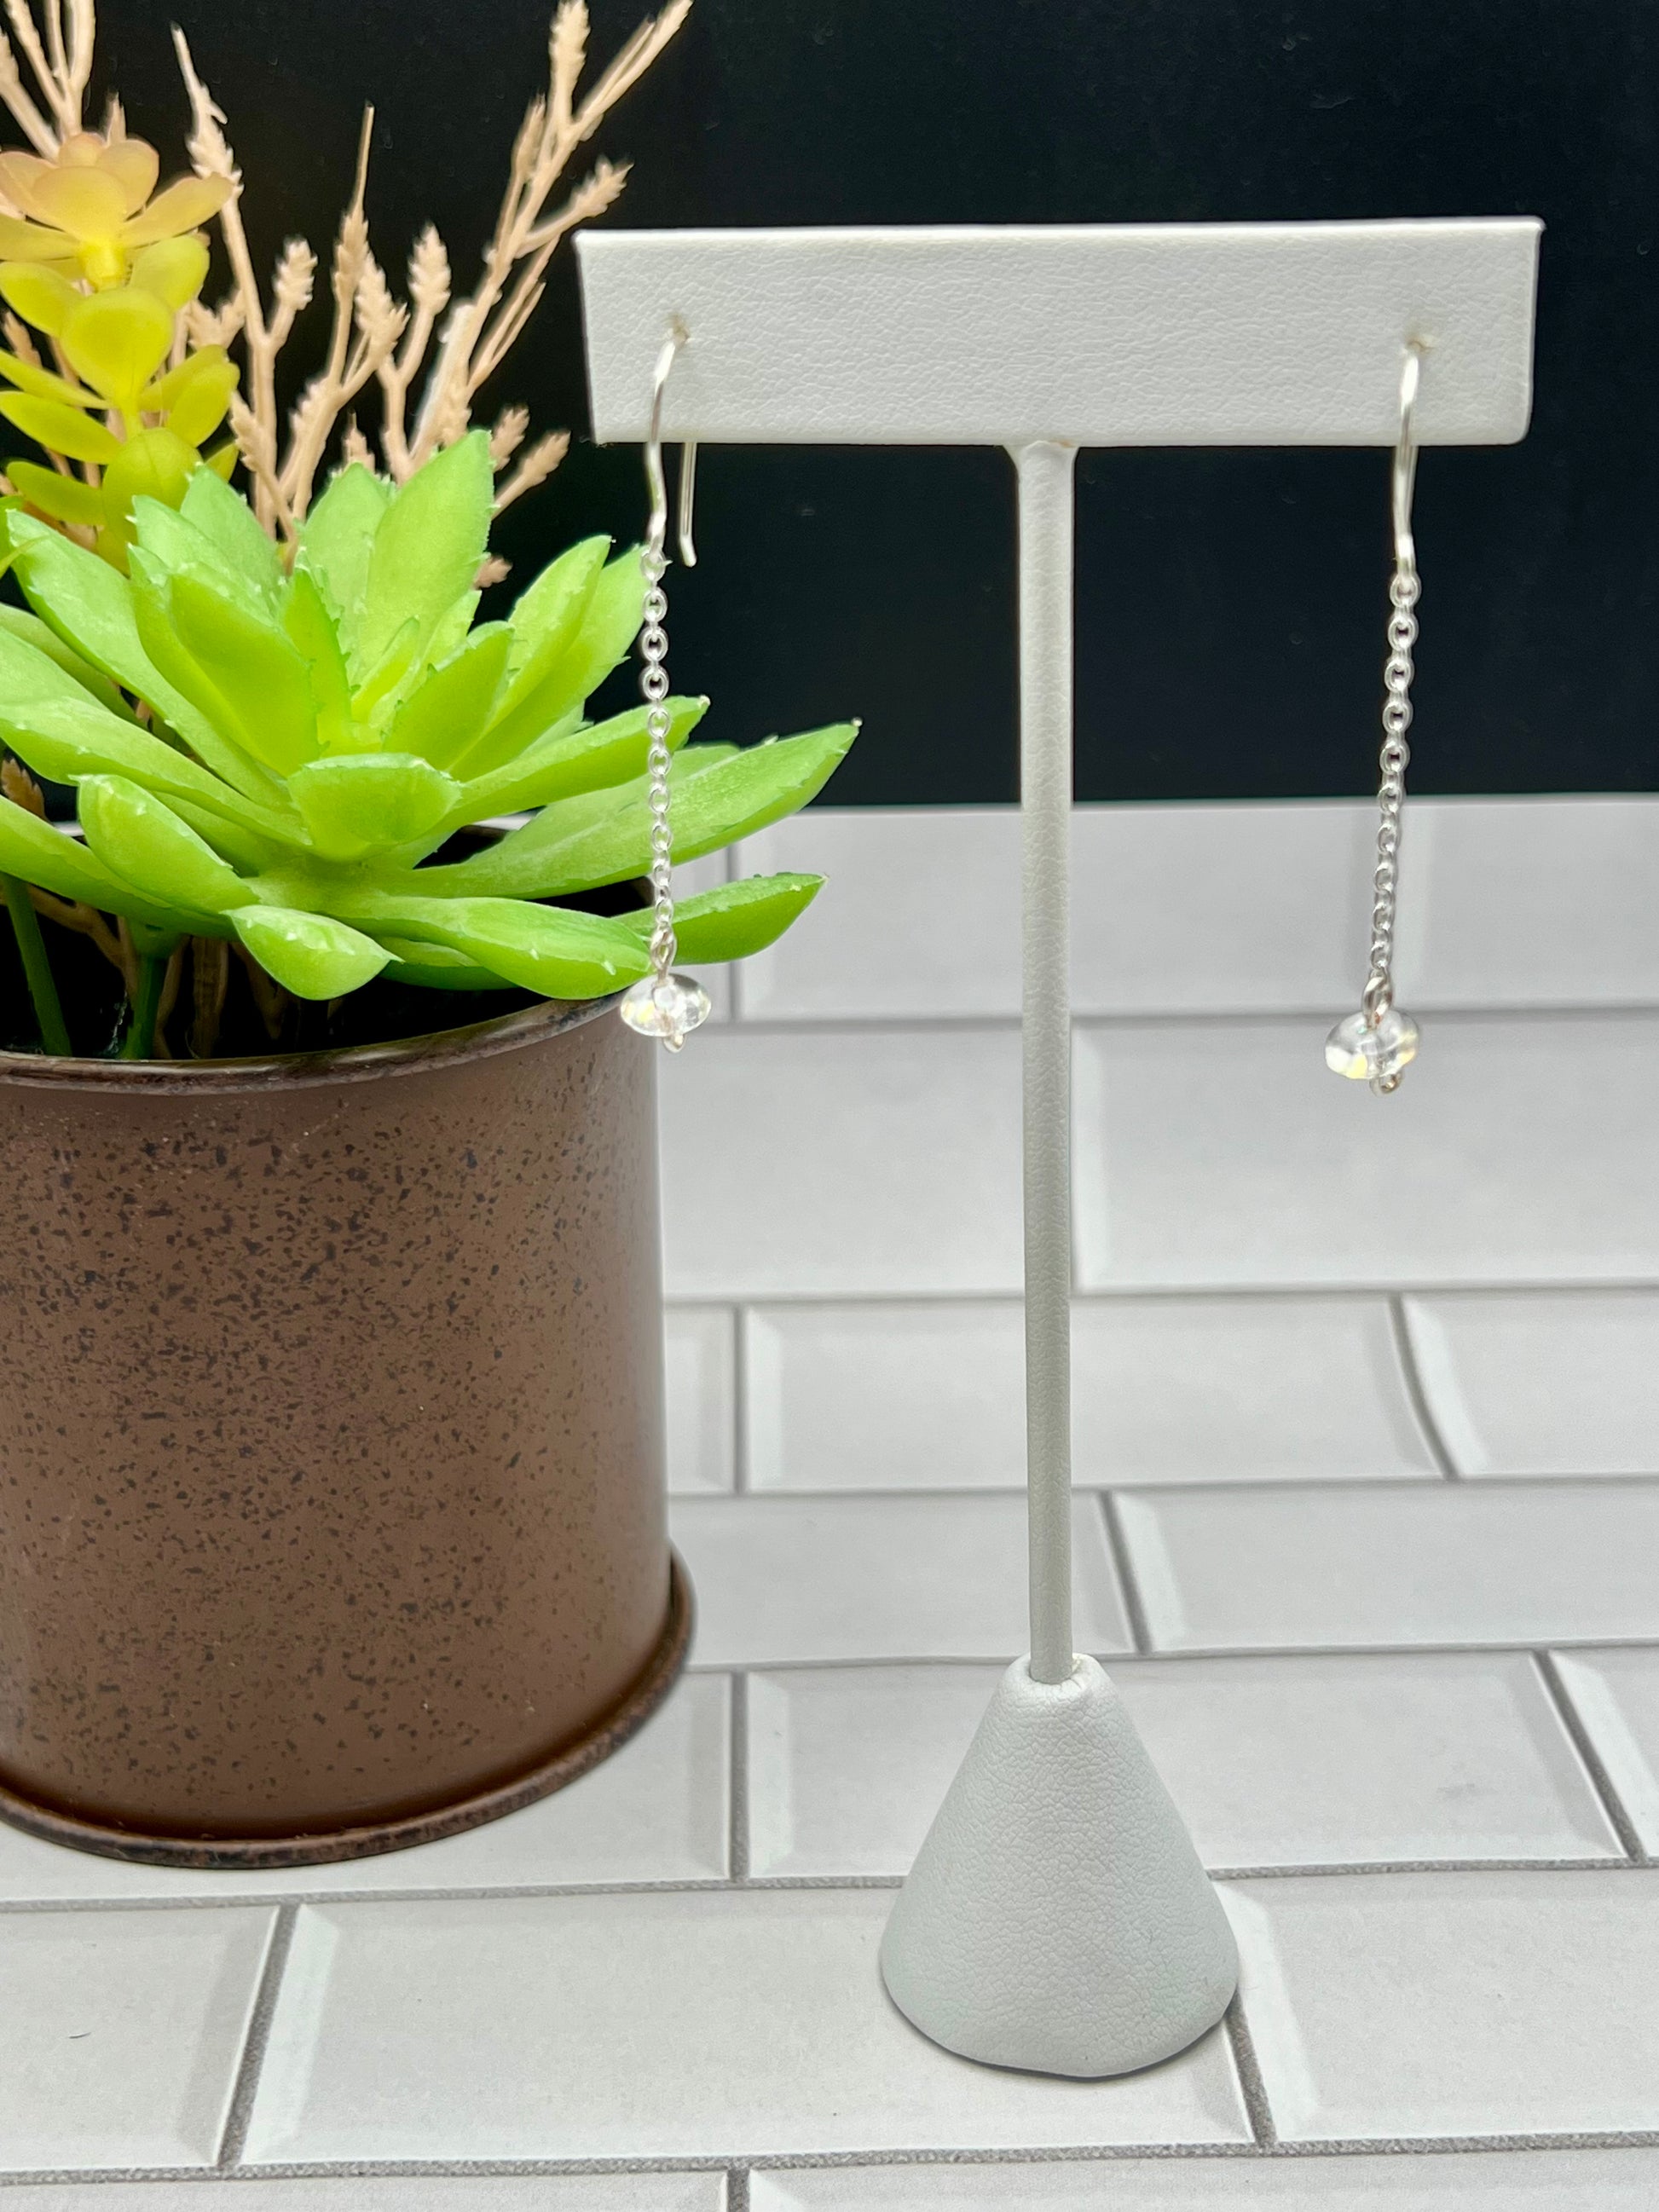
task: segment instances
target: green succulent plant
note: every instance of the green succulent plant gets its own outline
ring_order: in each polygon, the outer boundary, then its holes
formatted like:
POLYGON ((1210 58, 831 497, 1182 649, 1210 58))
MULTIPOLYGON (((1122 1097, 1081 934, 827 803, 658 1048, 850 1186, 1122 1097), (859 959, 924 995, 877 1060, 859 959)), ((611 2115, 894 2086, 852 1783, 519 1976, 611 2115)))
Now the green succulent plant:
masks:
MULTIPOLYGON (((291 574, 243 499, 207 468, 191 473, 179 507, 137 496, 127 575, 26 514, 6 515, 10 559, 33 614, 0 608, 0 737, 40 776, 77 787, 82 844, 16 805, 0 804, 0 872, 125 919, 152 964, 189 934, 234 938, 296 997, 332 1000, 381 975, 442 990, 521 987, 562 1000, 608 994, 648 972, 649 912, 611 919, 547 902, 644 875, 651 857, 644 708, 589 724, 584 703, 635 638, 645 588, 637 556, 590 538, 544 569, 505 620, 474 624, 493 494, 488 440, 476 432, 440 454, 396 490, 360 465, 340 471, 304 521, 291 574), (529 821, 460 860, 431 860, 454 832, 493 817, 523 812, 529 821)), ((671 698, 675 857, 708 854, 793 811, 818 792, 853 740, 852 723, 751 747, 686 744, 708 702, 671 698)), ((730 884, 684 901, 677 912, 681 955, 692 964, 738 958, 773 941, 810 902, 821 878, 782 874, 730 884)))

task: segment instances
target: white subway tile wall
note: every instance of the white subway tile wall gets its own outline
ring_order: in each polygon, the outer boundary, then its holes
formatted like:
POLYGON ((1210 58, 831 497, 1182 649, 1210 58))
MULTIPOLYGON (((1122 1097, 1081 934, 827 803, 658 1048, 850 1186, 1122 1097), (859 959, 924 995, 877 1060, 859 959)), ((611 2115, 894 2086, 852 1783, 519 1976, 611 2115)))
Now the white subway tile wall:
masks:
POLYGON ((750 2212, 1009 2212, 1017 2203, 1020 2212, 1649 2212, 1659 2196, 1659 2151, 1634 2147, 1608 2150, 1485 2152, 1476 2157, 1422 2154, 1404 2157, 1062 2160, 1026 2165, 1012 2178, 1006 2166, 974 2163, 756 2172, 750 2184, 750 2212))
MULTIPOLYGON (((1074 1453, 1079 1480, 1093 1484, 1436 1477, 1440 1468, 1408 1396, 1395 1348, 1394 1319, 1383 1298, 1084 1299, 1074 1307, 1073 1340, 1074 1453)), ((797 1304, 751 1310, 746 1335, 748 1462, 752 1488, 801 1490, 1018 1487, 1024 1479, 1023 1310, 1017 1302, 965 1300, 954 1303, 797 1304)))
POLYGON ((1426 1019, 1421 1060, 1387 1103, 1329 1078, 1320 1045, 1363 969, 1373 816, 1363 803, 1078 809, 1074 892, 1077 1643, 1105 1658, 1236 1918, 1245 1978, 1232 2027, 1145 2076, 1091 2085, 975 2069, 915 2037, 882 1995, 874 1954, 889 1903, 1024 1626, 1017 819, 1011 810, 812 812, 748 841, 732 871, 821 866, 831 882, 794 933, 717 989, 718 1020, 661 1073, 672 1521, 699 1604, 692 1668, 660 1713, 608 1763, 560 1795, 487 1829, 388 1857, 254 1876, 145 1868, 76 1854, 0 1827, 0 2196, 14 2212, 1644 2212, 1658 2200, 1659 1726, 1659 799, 1415 804, 1401 903, 1401 998, 1426 1019))
POLYGON ((1404 1306, 1413 1358, 1430 1415, 1457 1472, 1469 1476, 1659 1474, 1659 1293, 1636 1290, 1580 1291, 1458 1293, 1407 1298, 1404 1306))
POLYGON ((1430 2139, 1659 2129, 1659 2011, 1651 2000, 1659 1971, 1659 1869, 1617 1871, 1416 1872, 1322 1879, 1297 1876, 1230 1885, 1224 1895, 1241 1949, 1243 1992, 1257 2060, 1281 2140, 1296 2142, 1383 2138, 1430 2139))
POLYGON ((335 1905, 303 1908, 247 2139, 248 2162, 377 2160, 726 2158, 742 2154, 1245 2142, 1249 2130, 1225 2034, 1217 2030, 1183 2057, 1144 2075, 1090 2086, 979 2069, 923 2045, 884 1997, 875 1955, 890 1899, 879 1890, 799 1889, 335 1905))

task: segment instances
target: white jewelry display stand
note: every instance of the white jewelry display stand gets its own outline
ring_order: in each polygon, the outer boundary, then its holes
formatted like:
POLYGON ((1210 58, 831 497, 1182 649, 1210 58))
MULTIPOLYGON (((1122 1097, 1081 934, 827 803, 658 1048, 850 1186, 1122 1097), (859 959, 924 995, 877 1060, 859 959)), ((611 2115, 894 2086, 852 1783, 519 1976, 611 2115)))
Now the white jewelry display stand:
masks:
POLYGON ((1078 446, 1394 446, 1403 354, 1413 341, 1425 349, 1414 430, 1419 445, 1508 444, 1524 435, 1529 411, 1538 222, 1510 219, 1317 224, 581 233, 579 239, 594 435, 602 442, 644 439, 658 349, 676 322, 685 334, 665 393, 664 438, 708 442, 1003 445, 1018 469, 1023 847, 1025 1279, 1031 1653, 1008 1670, 893 1911, 881 1954, 889 1993, 926 2034, 970 2058, 1066 2075, 1097 2077, 1146 2066, 1184 2047, 1221 2018, 1237 1983, 1237 1958, 1225 1917, 1178 1817, 1103 1672, 1073 1650, 1071 1607, 1069 822, 1072 795, 1073 472, 1078 446))

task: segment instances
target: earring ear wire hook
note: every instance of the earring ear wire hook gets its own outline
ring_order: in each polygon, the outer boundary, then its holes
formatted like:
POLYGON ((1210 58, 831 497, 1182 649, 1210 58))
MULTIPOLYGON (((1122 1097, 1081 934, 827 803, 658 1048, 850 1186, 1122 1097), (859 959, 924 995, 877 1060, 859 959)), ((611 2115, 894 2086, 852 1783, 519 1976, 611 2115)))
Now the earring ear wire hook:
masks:
POLYGON ((1415 338, 1407 342, 1401 373, 1398 432, 1392 466, 1392 520, 1396 566, 1404 573, 1416 571, 1412 516, 1418 453, 1413 431, 1413 417, 1419 391, 1425 342, 1415 338))
MULTIPOLYGON (((675 317, 658 357, 653 374, 651 414, 646 450, 646 464, 651 502, 647 536, 654 552, 660 557, 665 547, 668 514, 666 486, 661 439, 661 420, 665 389, 677 355, 690 337, 680 318, 675 317)), ((689 568, 696 565, 693 525, 696 452, 696 441, 689 439, 683 444, 677 514, 677 532, 681 564, 689 568)))

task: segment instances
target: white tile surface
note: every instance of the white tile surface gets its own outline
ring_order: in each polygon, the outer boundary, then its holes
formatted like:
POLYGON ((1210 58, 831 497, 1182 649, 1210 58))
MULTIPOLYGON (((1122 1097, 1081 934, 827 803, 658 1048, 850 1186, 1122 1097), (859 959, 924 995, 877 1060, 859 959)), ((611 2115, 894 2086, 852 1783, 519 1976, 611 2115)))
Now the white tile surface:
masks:
POLYGON ((728 1310, 718 1307, 670 1306, 665 1314, 667 1460, 670 1491, 677 1494, 720 1493, 732 1489, 735 1425, 735 1316, 728 1310))
MULTIPOLYGON (((1338 1006, 1364 969, 1366 857, 1376 832, 1372 811, 1360 804, 1085 805, 1073 812, 1073 1003, 1080 1012, 1270 1010, 1338 1006)), ((745 964, 740 983, 743 1014, 771 1019, 1014 1014, 1019 1005, 1019 822, 1014 808, 814 810, 765 831, 740 848, 742 872, 811 868, 830 878, 807 915, 779 945, 745 964), (942 934, 938 916, 949 908, 952 929, 942 934)))
MULTIPOLYGON (((1012 1493, 923 1497, 769 1498, 677 1501, 670 1517, 675 1540, 687 1560, 698 1604, 694 1662, 713 1667, 865 1659, 1015 1658, 1028 1648, 1024 1501, 1012 1493)), ((1074 1508, 1076 1632, 1080 1648, 1118 1652, 1130 1644, 1097 1502, 1085 1496, 1074 1508)))
POLYGON ((1638 1649, 1559 1652, 1554 1659, 1562 1681, 1646 1850, 1659 1855, 1659 1650, 1638 1649))
POLYGON ((1251 2208, 1282 2208, 1287 2212, 1648 2212, 1659 2197, 1659 2150, 1638 2148, 1620 2149, 1304 2158, 1059 2160, 1021 2166, 960 2164, 756 2172, 751 2179, 750 2212, 1251 2212, 1251 2208))
POLYGON ((1399 1093, 1385 1101, 1332 1076, 1322 1062, 1321 1019, 1083 1028, 1076 1046, 1076 1194, 1079 1277, 1085 1287, 1643 1279, 1659 1276, 1659 1149, 1652 1142, 1653 1076, 1659 1061, 1659 1016, 1449 1017, 1425 1025, 1423 1049, 1399 1093))
POLYGON ((1231 1887, 1223 1893, 1241 1945, 1243 2002, 1280 2138, 1304 2141, 1638 2130, 1659 2128, 1659 1871, 1558 1873, 1544 1871, 1284 1878, 1231 1887))
POLYGON ((1235 1868, 1393 1861, 1622 1856, 1618 1841, 1530 1659, 1523 1654, 1389 1653, 1143 1662, 1113 1668, 1132 1713, 1208 1865, 1235 1868))
MULTIPOLYGON (((1073 1311, 1074 1465, 1083 1483, 1437 1475, 1438 1470, 1411 1410, 1395 1357, 1387 1305, 1379 1298, 1190 1298, 1081 1300, 1073 1311)), ((811 1490, 1019 1486, 1024 1471, 1023 1313, 1017 1302, 871 1303, 851 1305, 807 1304, 755 1309, 746 1316, 750 1486, 811 1490)))
POLYGON ((694 1893, 307 1908, 302 1915, 251 2126, 247 2160, 700 2157, 863 2149, 1240 2141, 1248 2136, 1224 2035, 1214 2033, 1189 2054, 1136 2077, 1091 2086, 975 2068, 931 2046, 904 2023, 880 1990, 875 1954, 891 1899, 886 1891, 694 1893))
POLYGON ((1402 857, 1398 962, 1403 1001, 1419 1012, 1437 1006, 1583 1006, 1659 1001, 1659 952, 1652 922, 1659 906, 1659 798, 1576 796, 1437 800, 1408 804, 1402 857))
MULTIPOLYGON (((1364 801, 1083 805, 1073 815, 1073 1001, 1081 1013, 1335 1010, 1353 997, 1364 969, 1376 815, 1364 801)), ((1659 904, 1659 799, 1648 796, 1412 800, 1408 810, 1396 965, 1403 998, 1415 1008, 1589 1006, 1659 1002, 1659 967, 1650 921, 1659 904)), ((1012 1013, 1018 1007, 1018 820, 1014 808, 814 809, 750 839, 736 853, 738 872, 805 868, 830 878, 811 910, 778 945, 743 966, 743 1012, 771 1019, 1012 1013), (937 916, 947 904, 956 917, 948 943, 937 916)))
POLYGON ((1021 1280, 1019 1039, 1012 1030, 745 1032, 737 1025, 705 1036, 662 1072, 660 1085, 666 1279, 671 1296, 722 1298, 795 1293, 868 1294, 1018 1289, 1021 1280))
POLYGON ((0 1920, 0 2170, 210 2166, 216 2159, 275 1915, 266 1909, 216 1911, 12 1915, 0 1920))
POLYGON ((741 1018, 777 1019, 1012 1013, 1019 1002, 1018 819, 1012 808, 839 809, 815 806, 806 814, 775 825, 735 848, 740 874, 806 870, 828 879, 806 914, 777 945, 744 963, 738 986, 741 1018), (951 927, 941 931, 939 917, 948 907, 951 927))
MULTIPOLYGON (((1112 1663, 1111 1673, 1208 1866, 1221 1869, 1436 1859, 1620 1857, 1620 1847, 1530 1661, 1525 1655, 1399 1654, 1112 1663)), ((757 1875, 894 1875, 906 1872, 991 1697, 995 1668, 796 1669, 750 1678, 748 1706, 750 1865, 757 1875)))
POLYGON ((802 1669, 750 1674, 748 1685, 748 1790, 750 1869, 756 1876, 895 1876, 907 1872, 988 1704, 1001 1670, 994 1665, 802 1669))
POLYGON ((752 1308, 745 1316, 749 1471, 751 1489, 834 1490, 1017 1487, 1024 1482, 1025 1451, 1023 1313, 1018 1302, 897 1303, 752 1308))
POLYGON ((1455 1464, 1466 1474, 1659 1474, 1659 1296, 1650 1291, 1462 1294, 1408 1299, 1405 1305, 1413 1351, 1426 1401, 1455 1464))
POLYGON ((1106 1299, 1079 1304, 1074 1317, 1074 1462, 1079 1481, 1127 1483, 1438 1476, 1438 1469, 1411 1409, 1395 1352, 1387 1304, 1378 1299, 1106 1299))
POLYGON ((0 1901, 259 1896, 627 1881, 704 1879, 726 1872, 728 1686, 726 1677, 712 1675, 684 1679, 659 1712, 619 1752, 566 1789, 518 1813, 454 1837, 410 1850, 333 1864, 269 1872, 213 1872, 133 1865, 60 1848, 0 1823, 0 1901))
POLYGON ((1253 1491, 1165 1491, 1123 1496, 1121 1522, 1155 1645, 1169 1649, 1501 1644, 1659 1638, 1659 1484, 1366 1486, 1253 1491))
POLYGON ((4 2192, 5 2212, 726 2212, 726 2180, 723 2173, 633 2173, 574 2176, 376 2177, 357 2174, 340 2179, 271 2179, 191 2183, 186 2191, 173 2182, 24 2186, 4 2192))

